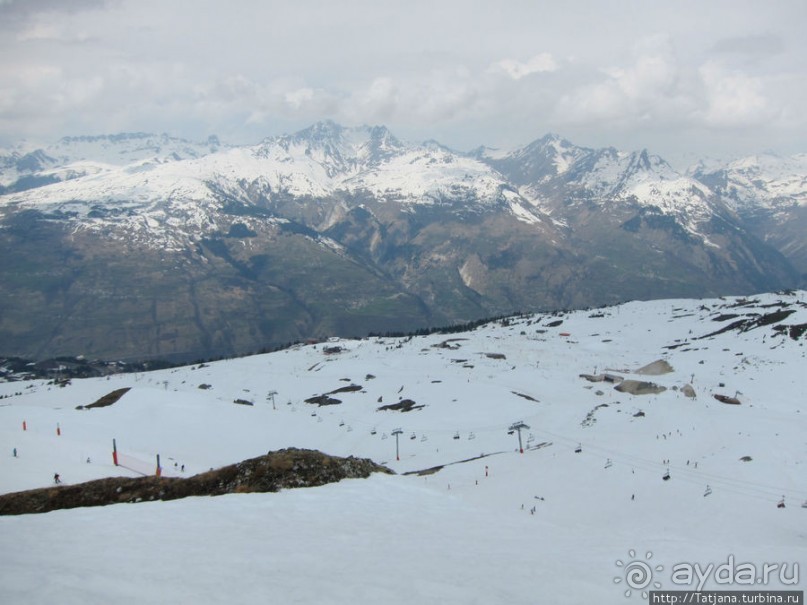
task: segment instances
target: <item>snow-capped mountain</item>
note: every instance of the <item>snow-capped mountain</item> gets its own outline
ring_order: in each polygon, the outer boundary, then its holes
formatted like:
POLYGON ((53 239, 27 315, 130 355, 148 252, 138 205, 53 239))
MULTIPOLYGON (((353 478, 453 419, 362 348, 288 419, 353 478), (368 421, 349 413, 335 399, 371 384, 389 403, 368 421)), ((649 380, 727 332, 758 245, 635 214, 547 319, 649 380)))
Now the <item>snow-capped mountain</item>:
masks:
POLYGON ((606 211, 610 209, 649 209, 662 215, 671 217, 693 235, 701 235, 698 225, 725 211, 713 191, 696 179, 678 173, 664 160, 643 150, 635 152, 622 152, 613 148, 595 149, 578 147, 556 135, 550 135, 500 158, 488 160, 519 186, 522 194, 550 211, 554 217, 565 222, 573 221, 580 204, 594 204, 606 211))
POLYGON ((772 154, 761 154, 736 160, 724 165, 717 165, 705 163, 698 164, 691 171, 693 176, 706 183, 721 195, 738 210, 771 209, 785 208, 792 205, 802 206, 807 205, 807 154, 797 154, 786 158, 772 154))
POLYGON ((693 175, 712 189, 734 210, 756 235, 781 251, 802 275, 807 275, 807 239, 804 235, 807 231, 807 154, 799 154, 783 158, 772 154, 761 154, 732 161, 726 165, 700 164, 691 170, 693 175))
POLYGON ((404 146, 384 127, 345 128, 331 122, 323 122, 295 134, 268 139, 256 146, 219 150, 172 139, 135 135, 117 137, 80 137, 65 139, 47 151, 61 159, 45 156, 51 167, 36 173, 37 178, 54 180, 46 186, 6 194, 3 201, 8 205, 71 218, 82 229, 107 231, 111 226, 156 247, 185 246, 208 235, 218 225, 215 216, 228 199, 238 199, 252 205, 258 197, 268 200, 278 196, 308 199, 368 196, 380 202, 435 205, 462 201, 464 211, 497 204, 510 208, 518 217, 531 222, 539 221, 540 210, 532 209, 499 174, 484 163, 433 145, 404 146), (105 160, 92 161, 93 151, 105 160))
POLYGON ((107 490, 120 504, 0 517, 2 603, 230 603, 298 602, 413 604, 548 603, 560 605, 642 603, 648 590, 735 591, 804 591, 807 505, 804 381, 807 291, 750 297, 633 302, 591 311, 517 315, 456 332, 407 337, 376 337, 294 346, 274 353, 175 368, 59 382, 50 379, 0 383, 0 440, 6 448, 0 467, 0 493, 43 487, 53 500, 88 480, 156 473, 158 453, 165 484, 288 447, 317 449, 333 455, 367 457, 396 471, 319 487, 163 501, 159 491, 137 503, 128 491, 107 490), (116 392, 120 398, 106 407, 87 407, 116 392), (113 439, 121 465, 113 465, 113 439), (52 485, 57 472, 65 485, 52 485))
MULTIPOLYGON (((677 282, 682 286, 696 273, 722 274, 738 270, 755 272, 756 258, 766 258, 766 262, 775 262, 776 251, 765 249, 718 193, 699 180, 677 172, 663 159, 646 151, 624 152, 612 148, 596 149, 578 147, 556 135, 550 135, 510 154, 485 160, 516 184, 521 194, 546 211, 556 223, 565 227, 564 234, 575 250, 585 252, 586 257, 632 269, 608 278, 612 285, 614 277, 629 282, 639 276, 667 275, 663 283, 677 282)), ((597 283, 602 264, 595 263, 596 269, 592 281, 597 283)), ((790 268, 790 279, 797 279, 790 268)))
POLYGON ((148 166, 198 157, 221 150, 221 144, 216 136, 212 135, 205 143, 197 143, 168 136, 142 133, 124 133, 116 135, 82 136, 66 137, 47 147, 25 151, 25 147, 8 150, 0 150, 0 191, 20 191, 62 181, 111 172, 120 167, 148 166))
POLYGON ((226 146, 214 139, 198 143, 145 134, 69 138, 43 150, 5 155, 4 192, 0 197, 0 251, 3 255, 1 309, 8 324, 0 332, 11 353, 37 357, 47 351, 127 356, 178 354, 199 356, 253 350, 288 340, 462 322, 521 309, 586 306, 633 298, 748 292, 795 286, 799 277, 785 259, 754 236, 715 190, 645 151, 626 153, 611 148, 587 150, 552 134, 510 154, 482 149, 463 155, 434 142, 403 143, 382 126, 348 128, 326 121, 293 134, 269 138, 254 146, 226 146), (128 285, 137 284, 134 303, 128 285))

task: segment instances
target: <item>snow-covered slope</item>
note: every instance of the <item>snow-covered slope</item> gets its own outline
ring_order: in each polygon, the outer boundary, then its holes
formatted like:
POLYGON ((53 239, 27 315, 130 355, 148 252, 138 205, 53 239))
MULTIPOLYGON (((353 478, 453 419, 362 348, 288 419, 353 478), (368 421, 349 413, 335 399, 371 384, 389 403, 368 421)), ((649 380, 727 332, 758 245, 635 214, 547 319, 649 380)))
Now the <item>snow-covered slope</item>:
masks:
MULTIPOLYGON (((243 602, 400 603, 604 603, 637 602, 652 583, 640 586, 625 572, 629 562, 650 561, 652 581, 666 589, 696 589, 672 578, 673 565, 736 562, 788 564, 783 577, 775 573, 763 588, 804 589, 805 581, 792 567, 807 560, 805 464, 807 456, 803 377, 807 292, 741 299, 669 300, 561 314, 520 316, 461 333, 405 338, 373 338, 294 347, 277 353, 156 372, 75 381, 62 388, 42 381, 0 384, 0 438, 7 449, 0 461, 0 492, 48 485, 55 471, 68 483, 133 472, 111 465, 111 442, 149 471, 159 452, 166 475, 191 474, 288 446, 317 448, 332 454, 371 457, 400 473, 306 490, 124 505, 0 519, 2 536, 0 599, 5 602, 229 602, 235 594, 243 602), (651 382, 667 390, 633 396, 595 378, 606 375, 651 382), (122 386, 132 389, 110 408, 75 410, 122 386), (320 407, 304 400, 327 393, 342 403, 320 407), (666 374, 640 369, 660 358, 672 367, 666 374), (511 426, 523 421, 523 455, 511 426), (415 408, 407 412, 378 409, 408 401, 415 408), (722 404, 715 395, 738 398, 740 405, 722 404), (402 474, 437 467, 431 474, 402 474)), ((717 584, 712 574, 705 588, 740 589, 748 586, 717 584)))

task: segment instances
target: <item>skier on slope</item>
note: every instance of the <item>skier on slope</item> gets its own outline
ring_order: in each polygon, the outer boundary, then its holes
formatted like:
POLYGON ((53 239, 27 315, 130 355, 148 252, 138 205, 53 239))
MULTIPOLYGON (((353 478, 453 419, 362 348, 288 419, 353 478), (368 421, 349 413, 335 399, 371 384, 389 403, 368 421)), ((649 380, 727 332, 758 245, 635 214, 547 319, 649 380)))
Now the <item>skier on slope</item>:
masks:
POLYGON ((55 473, 54 476, 54 483, 56 484, 60 484, 61 482, 60 475, 57 473, 55 473))

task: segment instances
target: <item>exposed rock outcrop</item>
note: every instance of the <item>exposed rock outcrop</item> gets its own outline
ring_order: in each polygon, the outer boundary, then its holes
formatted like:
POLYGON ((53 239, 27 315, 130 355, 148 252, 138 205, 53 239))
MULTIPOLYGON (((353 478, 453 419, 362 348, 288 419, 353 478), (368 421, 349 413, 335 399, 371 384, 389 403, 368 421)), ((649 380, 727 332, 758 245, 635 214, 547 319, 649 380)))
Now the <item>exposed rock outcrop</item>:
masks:
POLYGON ((661 386, 654 383, 634 380, 626 380, 614 388, 616 390, 634 395, 657 394, 666 391, 666 387, 661 386))
POLYGON ((171 500, 194 496, 215 496, 234 493, 276 492, 282 489, 318 486, 348 478, 366 478, 374 472, 393 474, 391 470, 368 459, 333 457, 318 451, 288 448, 187 478, 152 477, 132 478, 107 478, 74 485, 65 485, 0 495, 0 515, 12 515, 40 513, 61 509, 161 500, 171 500))
POLYGON ((642 367, 635 371, 636 374, 641 375, 661 375, 673 372, 674 370, 672 366, 665 360, 657 360, 642 367))

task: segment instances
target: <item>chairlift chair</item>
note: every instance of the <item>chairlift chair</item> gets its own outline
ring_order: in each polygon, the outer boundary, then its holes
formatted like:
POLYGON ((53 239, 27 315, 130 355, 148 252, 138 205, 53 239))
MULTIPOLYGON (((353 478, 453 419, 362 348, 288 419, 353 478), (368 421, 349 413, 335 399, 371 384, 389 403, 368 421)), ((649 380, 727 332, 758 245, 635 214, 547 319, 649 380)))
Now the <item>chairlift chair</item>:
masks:
POLYGON ((662 478, 664 481, 668 481, 670 478, 670 472, 668 468, 662 478))
POLYGON ((582 451, 582 446, 583 445, 579 444, 578 445, 574 450, 575 453, 581 453, 582 451))

